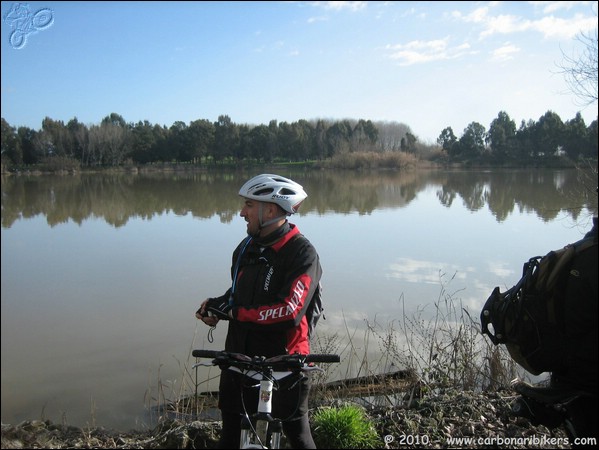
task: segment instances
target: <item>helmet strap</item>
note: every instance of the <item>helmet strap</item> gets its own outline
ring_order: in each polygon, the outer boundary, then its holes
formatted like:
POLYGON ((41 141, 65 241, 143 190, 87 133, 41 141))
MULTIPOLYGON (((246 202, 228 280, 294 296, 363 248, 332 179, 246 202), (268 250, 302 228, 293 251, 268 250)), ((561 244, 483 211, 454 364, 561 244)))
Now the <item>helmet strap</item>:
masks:
POLYGON ((259 212, 258 216, 259 222, 259 231, 268 226, 279 221, 280 220, 287 217, 288 214, 286 213, 280 216, 278 216, 265 222, 263 222, 263 202, 259 202, 259 212))

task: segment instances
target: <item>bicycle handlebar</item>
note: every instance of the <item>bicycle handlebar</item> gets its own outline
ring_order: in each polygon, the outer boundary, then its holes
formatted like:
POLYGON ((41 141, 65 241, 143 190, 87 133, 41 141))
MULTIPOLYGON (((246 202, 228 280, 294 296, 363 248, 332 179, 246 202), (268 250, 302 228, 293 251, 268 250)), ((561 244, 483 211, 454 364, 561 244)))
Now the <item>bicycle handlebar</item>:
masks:
POLYGON ((196 349, 192 351, 192 356, 199 358, 208 358, 213 359, 213 365, 233 366, 243 368, 284 368, 285 370, 293 368, 301 368, 310 363, 333 363, 340 362, 340 356, 335 354, 312 354, 304 355, 300 354, 282 355, 266 358, 262 356, 251 357, 247 355, 239 353, 223 351, 196 349))
POLYGON ((200 358, 215 358, 225 352, 221 351, 209 350, 198 349, 192 351, 192 356, 200 358))
POLYGON ((310 354, 306 356, 305 363, 335 363, 340 362, 340 356, 335 354, 310 354))

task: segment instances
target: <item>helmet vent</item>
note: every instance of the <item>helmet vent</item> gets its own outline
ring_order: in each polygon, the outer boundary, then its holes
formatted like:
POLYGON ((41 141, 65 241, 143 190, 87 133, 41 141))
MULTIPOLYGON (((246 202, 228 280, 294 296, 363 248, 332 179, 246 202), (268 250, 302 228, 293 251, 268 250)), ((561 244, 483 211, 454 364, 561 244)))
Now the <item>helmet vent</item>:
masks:
POLYGON ((254 192, 254 195, 260 196, 267 195, 273 192, 273 189, 271 188, 263 188, 265 189, 256 190, 258 191, 254 192))

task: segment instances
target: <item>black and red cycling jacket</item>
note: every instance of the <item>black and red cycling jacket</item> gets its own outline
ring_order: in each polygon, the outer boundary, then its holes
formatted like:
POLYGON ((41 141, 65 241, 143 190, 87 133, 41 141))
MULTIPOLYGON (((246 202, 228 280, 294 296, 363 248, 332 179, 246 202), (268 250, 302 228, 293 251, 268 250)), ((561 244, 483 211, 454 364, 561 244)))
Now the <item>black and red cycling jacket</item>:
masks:
POLYGON ((233 319, 229 321, 229 326, 225 346, 226 351, 269 357, 284 354, 302 353, 309 354, 308 326, 305 316, 306 309, 320 281, 322 270, 317 252, 307 238, 303 236, 295 224, 285 223, 289 230, 283 237, 272 245, 263 247, 253 239, 246 247, 244 238, 233 253, 231 273, 232 279, 237 271, 237 278, 221 299, 229 299, 233 290, 233 319), (243 248, 238 268, 235 267, 243 248))
POLYGON ((252 239, 246 246, 246 238, 239 244, 233 253, 231 269, 231 279, 237 271, 237 277, 232 286, 220 299, 225 300, 233 296, 233 319, 229 321, 229 327, 225 344, 225 351, 270 357, 285 354, 301 353, 306 354, 310 353, 310 344, 308 338, 308 326, 305 315, 306 309, 320 281, 322 271, 318 254, 308 239, 302 235, 295 224, 286 224, 290 230, 272 245, 263 247, 252 239), (240 252, 239 268, 237 267, 240 252))

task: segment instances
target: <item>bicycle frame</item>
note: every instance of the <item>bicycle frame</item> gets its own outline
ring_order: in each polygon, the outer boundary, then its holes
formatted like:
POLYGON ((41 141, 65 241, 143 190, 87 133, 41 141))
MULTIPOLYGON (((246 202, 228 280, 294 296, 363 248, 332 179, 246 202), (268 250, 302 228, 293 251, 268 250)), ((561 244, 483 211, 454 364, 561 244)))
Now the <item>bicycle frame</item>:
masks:
POLYGON ((257 412, 250 418, 245 414, 242 419, 241 427, 240 448, 244 449, 259 448, 266 448, 279 449, 282 431, 282 421, 272 417, 272 398, 274 383, 271 378, 271 370, 265 370, 260 381, 257 412))
MULTIPOLYGON (((258 357, 251 357, 242 354, 222 351, 202 350, 193 350, 192 355, 197 358, 212 358, 212 365, 218 365, 222 370, 227 369, 234 370, 253 379, 259 380, 259 390, 257 412, 249 416, 246 411, 241 421, 240 449, 279 449, 282 433, 282 420, 272 416, 272 403, 274 387, 274 381, 302 371, 323 370, 317 366, 309 364, 317 362, 340 362, 339 355, 322 354, 316 355, 282 355, 270 358, 258 357), (276 371, 275 368, 284 368, 284 371, 276 371)), ((193 367, 193 369, 203 364, 197 363, 193 367)))

